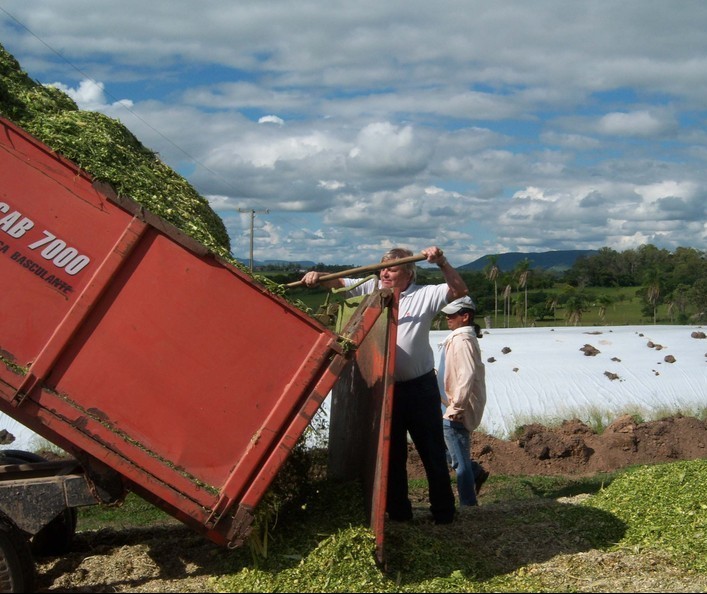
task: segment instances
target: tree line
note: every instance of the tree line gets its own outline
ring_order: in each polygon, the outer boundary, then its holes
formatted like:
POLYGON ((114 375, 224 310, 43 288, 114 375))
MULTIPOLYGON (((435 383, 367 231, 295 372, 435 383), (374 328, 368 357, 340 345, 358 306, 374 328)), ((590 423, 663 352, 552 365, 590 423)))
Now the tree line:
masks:
MULTIPOLYGON (((562 272, 531 268, 531 263, 526 257, 511 270, 501 270, 497 263, 498 255, 489 255, 487 266, 481 272, 461 272, 462 276, 472 291, 480 315, 490 315, 502 321, 502 325, 529 325, 548 318, 556 319, 558 309, 562 310, 566 323, 580 325, 583 315, 592 307, 598 307, 600 319, 616 299, 608 292, 595 291, 602 288, 637 287, 636 294, 641 300, 641 315, 658 323, 658 307, 663 305, 671 324, 701 323, 707 319, 707 260, 705 252, 691 248, 679 247, 672 252, 649 244, 619 252, 606 246, 593 255, 580 257, 572 267, 562 272)), ((418 282, 438 282, 439 273, 420 268, 418 282)))
MULTIPOLYGON (((634 288, 641 301, 641 315, 657 324, 659 306, 668 318, 659 321, 682 324, 707 322, 707 253, 693 248, 678 247, 673 252, 647 244, 635 249, 628 249, 620 252, 607 247, 599 249, 596 254, 578 258, 570 268, 562 272, 533 267, 528 257, 521 261, 511 270, 502 270, 498 264, 499 255, 490 255, 484 271, 460 271, 477 305, 477 316, 492 316, 494 326, 529 326, 545 320, 563 318, 567 324, 578 325, 582 323, 583 314, 596 307, 602 320, 610 306, 617 301, 615 288, 634 288)), ((268 280, 281 285, 302 279, 303 269, 280 269, 267 272, 268 280)), ((440 282, 441 274, 436 268, 418 268, 417 283, 428 284, 440 282)), ((330 273, 353 268, 355 265, 327 265, 318 263, 312 269, 330 273)))

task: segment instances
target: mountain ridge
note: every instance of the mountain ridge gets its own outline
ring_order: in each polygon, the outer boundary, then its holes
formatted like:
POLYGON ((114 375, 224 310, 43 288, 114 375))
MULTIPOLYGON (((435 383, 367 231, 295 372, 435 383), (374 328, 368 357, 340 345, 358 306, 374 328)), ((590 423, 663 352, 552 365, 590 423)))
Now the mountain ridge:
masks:
POLYGON ((483 271, 490 263, 491 258, 496 257, 496 266, 502 271, 513 270, 520 263, 527 258, 530 264, 529 269, 539 268, 548 271, 562 272, 571 268, 579 258, 592 256, 597 254, 599 250, 556 250, 543 252, 508 252, 494 255, 490 254, 481 257, 469 263, 456 267, 461 271, 483 271))
MULTIPOLYGON (((458 271, 483 271, 490 262, 491 257, 496 257, 496 266, 502 271, 512 270, 521 262, 527 258, 530 263, 530 269, 539 268, 548 271, 561 272, 570 269, 579 258, 592 256, 598 253, 598 250, 557 250, 542 252, 508 252, 500 254, 488 254, 473 261, 456 267, 458 271)), ((297 265, 300 269, 305 270, 313 268, 317 263, 309 260, 297 260, 293 261, 279 260, 254 260, 253 267, 258 268, 293 265, 297 265)), ((249 264, 248 259, 238 258, 245 266, 249 264)))

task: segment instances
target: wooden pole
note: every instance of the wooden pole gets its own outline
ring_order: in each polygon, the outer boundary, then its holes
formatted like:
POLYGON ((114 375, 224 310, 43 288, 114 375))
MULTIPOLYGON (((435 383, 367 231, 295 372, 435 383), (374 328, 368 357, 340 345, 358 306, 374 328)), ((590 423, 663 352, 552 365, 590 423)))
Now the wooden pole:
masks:
POLYGON ((257 211, 253 209, 245 209, 239 208, 239 212, 243 213, 250 212, 250 272, 253 273, 254 259, 254 219, 256 212, 261 213, 269 213, 269 209, 261 210, 257 211))
MULTIPOLYGON (((362 273, 367 272, 374 272, 389 267, 396 266, 428 259, 422 254, 412 256, 393 260, 388 260, 379 263, 350 269, 321 276, 318 281, 326 281, 362 273)), ((286 288, 295 287, 305 284, 301 280, 286 284, 286 288)))

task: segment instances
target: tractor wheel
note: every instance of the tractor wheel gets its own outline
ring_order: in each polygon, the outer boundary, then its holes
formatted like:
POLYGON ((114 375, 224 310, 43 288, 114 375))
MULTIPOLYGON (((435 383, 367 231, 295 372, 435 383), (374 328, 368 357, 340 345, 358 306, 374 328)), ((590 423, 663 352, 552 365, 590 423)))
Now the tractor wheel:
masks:
POLYGON ((35 591, 35 568, 29 544, 20 530, 7 520, 0 519, 0 592, 14 593, 35 591))

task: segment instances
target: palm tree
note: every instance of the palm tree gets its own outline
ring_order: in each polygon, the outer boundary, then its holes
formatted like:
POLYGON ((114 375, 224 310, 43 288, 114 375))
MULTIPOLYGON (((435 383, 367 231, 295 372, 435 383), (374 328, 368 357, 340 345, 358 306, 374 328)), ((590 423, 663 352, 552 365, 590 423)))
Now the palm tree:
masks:
POLYGON ((565 316, 568 324, 579 325, 581 322, 583 313, 587 310, 588 299, 584 291, 570 285, 566 285, 563 291, 564 305, 566 311, 565 316))
POLYGON ((557 294, 554 294, 548 298, 546 302, 546 307, 552 311, 553 315, 553 320, 557 319, 556 318, 556 310, 559 302, 559 298, 557 294))
POLYGON ((614 301, 609 295, 602 293, 596 297, 596 301, 599 305, 599 316, 603 322, 605 322, 606 310, 614 301))
POLYGON ((565 303, 567 322, 576 326, 580 324, 585 308, 585 302, 581 295, 577 294, 570 296, 565 303))
POLYGON ((507 284, 505 288, 503 293, 504 307, 504 313, 505 327, 509 327, 509 322, 508 317, 510 316, 511 306, 511 302, 512 288, 510 284, 507 284))
POLYGON ((660 280, 660 273, 657 267, 647 273, 645 277, 646 284, 645 285, 645 293, 646 299, 653 309, 653 323, 657 324, 657 309, 660 298, 661 291, 660 280))
POLYGON ((518 321, 519 325, 523 327, 526 326, 526 321, 527 313, 524 314, 523 297, 521 293, 517 293, 515 300, 514 309, 517 322, 518 321))
POLYGON ((530 261, 526 258, 517 264, 516 273, 518 277, 518 287, 525 290, 525 300, 523 322, 523 326, 526 326, 528 305, 528 290, 527 283, 530 270, 530 261))
POLYGON ((497 265, 498 255, 491 255, 487 257, 488 263, 485 270, 485 274, 488 280, 492 281, 494 284, 494 327, 497 327, 498 299, 498 293, 497 280, 500 273, 500 269, 497 265))

